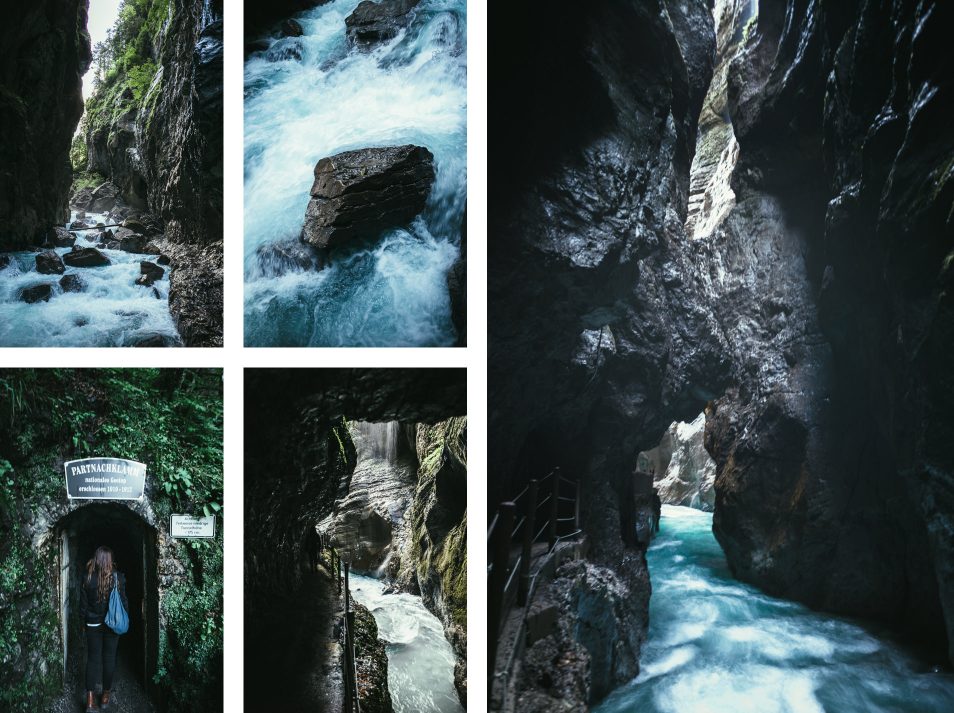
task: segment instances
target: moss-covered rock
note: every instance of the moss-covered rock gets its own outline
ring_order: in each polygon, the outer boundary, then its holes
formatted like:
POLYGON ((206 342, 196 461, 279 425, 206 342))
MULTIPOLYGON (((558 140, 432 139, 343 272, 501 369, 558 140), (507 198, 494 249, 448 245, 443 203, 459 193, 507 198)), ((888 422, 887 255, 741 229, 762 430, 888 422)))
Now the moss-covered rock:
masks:
POLYGON ((378 629, 373 616, 367 608, 354 602, 355 620, 354 635, 356 674, 360 707, 363 713, 392 713, 392 703, 388 685, 388 662, 385 644, 378 637, 378 629))
POLYGON ((454 649, 457 660, 455 668, 455 683, 462 701, 466 702, 467 581, 466 526, 466 417, 455 417, 433 425, 419 424, 417 428, 417 449, 419 464, 418 483, 411 511, 412 537, 410 561, 402 562, 401 584, 416 583, 425 604, 443 623, 446 636, 454 649))

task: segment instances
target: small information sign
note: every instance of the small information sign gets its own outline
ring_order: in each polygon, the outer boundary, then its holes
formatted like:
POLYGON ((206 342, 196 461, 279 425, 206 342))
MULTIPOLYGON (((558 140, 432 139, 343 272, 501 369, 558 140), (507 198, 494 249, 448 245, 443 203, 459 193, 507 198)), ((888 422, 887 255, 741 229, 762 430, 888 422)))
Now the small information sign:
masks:
POLYGON ((204 538, 209 539, 215 537, 215 516, 209 516, 205 517, 180 514, 171 514, 170 532, 172 537, 182 539, 189 538, 193 539, 198 538, 204 538))
POLYGON ((146 465, 135 461, 117 458, 88 458, 66 462, 64 466, 68 498, 73 499, 138 500, 143 497, 146 472, 146 465))

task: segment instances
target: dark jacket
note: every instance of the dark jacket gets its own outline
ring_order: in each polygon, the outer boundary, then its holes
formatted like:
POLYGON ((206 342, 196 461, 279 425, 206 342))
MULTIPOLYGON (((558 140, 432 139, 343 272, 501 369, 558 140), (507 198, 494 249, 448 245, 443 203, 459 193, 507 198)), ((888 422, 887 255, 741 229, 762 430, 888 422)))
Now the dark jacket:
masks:
MULTIPOLYGON (((98 600, 98 579, 94 576, 91 580, 84 567, 82 575, 80 594, 80 612, 81 620, 86 624, 102 624, 108 611, 111 588, 102 602, 98 600)), ((119 591, 123 605, 128 614, 129 608, 125 587, 126 581, 123 573, 117 572, 119 591)))

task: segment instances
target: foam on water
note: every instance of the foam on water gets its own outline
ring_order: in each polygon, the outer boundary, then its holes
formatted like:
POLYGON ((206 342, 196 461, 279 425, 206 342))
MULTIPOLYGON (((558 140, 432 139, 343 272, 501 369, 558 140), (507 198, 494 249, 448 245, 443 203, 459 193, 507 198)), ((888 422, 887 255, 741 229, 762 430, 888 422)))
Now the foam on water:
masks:
POLYGON ((453 675, 455 660, 453 651, 444 637, 441 622, 424 607, 420 597, 403 593, 385 594, 383 581, 367 576, 352 574, 350 578, 351 591, 355 600, 369 609, 374 616, 379 632, 379 637, 387 642, 388 666, 388 682, 395 713, 464 713, 454 688, 453 675))
POLYGON ((392 40, 366 53, 348 47, 344 21, 360 0, 336 0, 296 16, 305 33, 301 38, 270 38, 269 50, 251 55, 245 66, 245 306, 246 344, 252 346, 447 346, 455 342, 446 277, 458 254, 466 191, 466 8, 465 0, 425 0, 418 6, 415 23, 392 40), (336 255, 331 267, 319 271, 304 269, 276 277, 262 270, 257 253, 264 245, 298 240, 317 160, 346 150, 409 143, 425 146, 435 155, 436 181, 423 214, 406 230, 390 230, 373 244, 336 255))
POLYGON ((594 708, 594 713, 663 713, 843 713, 850 710, 871 713, 940 713, 954 710, 954 675, 928 673, 929 667, 878 632, 853 621, 813 612, 796 603, 774 599, 732 578, 723 555, 711 531, 711 513, 664 505, 660 534, 647 553, 652 581, 649 636, 642 650, 640 675, 594 708))
MULTIPOLYGON (((89 268, 66 268, 65 274, 77 274, 85 286, 83 292, 64 292, 58 283, 63 275, 44 275, 35 271, 35 252, 15 252, 10 265, 0 272, 0 347, 128 346, 147 336, 158 334, 177 344, 181 342, 168 308, 169 284, 169 269, 165 266, 163 278, 153 284, 160 297, 155 297, 152 288, 135 285, 142 261, 156 261, 158 255, 132 254, 117 250, 101 249, 112 263, 106 266, 89 268), (25 303, 18 299, 21 289, 42 283, 52 285, 54 294, 48 302, 25 303)), ((94 229, 86 231, 71 231, 77 234, 76 245, 93 248, 95 241, 87 240, 100 232, 94 229)), ((104 214, 87 214, 87 221, 110 223, 104 214)), ((57 248, 56 252, 62 256, 69 252, 70 248, 57 248)))

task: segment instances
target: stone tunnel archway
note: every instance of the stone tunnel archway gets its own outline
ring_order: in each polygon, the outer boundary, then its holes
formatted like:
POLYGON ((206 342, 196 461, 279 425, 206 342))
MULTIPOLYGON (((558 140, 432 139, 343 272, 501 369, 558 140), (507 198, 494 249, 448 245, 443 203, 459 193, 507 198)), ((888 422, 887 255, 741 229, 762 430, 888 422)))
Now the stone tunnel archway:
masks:
POLYGON ((125 574, 130 623, 129 631, 121 637, 118 651, 117 672, 128 671, 148 694, 157 668, 159 631, 158 556, 156 529, 132 508, 121 502, 109 502, 84 505, 63 516, 53 527, 58 544, 57 599, 62 639, 62 653, 64 680, 82 679, 85 663, 85 641, 79 613, 79 584, 97 547, 104 545, 113 549, 116 568, 125 574))

